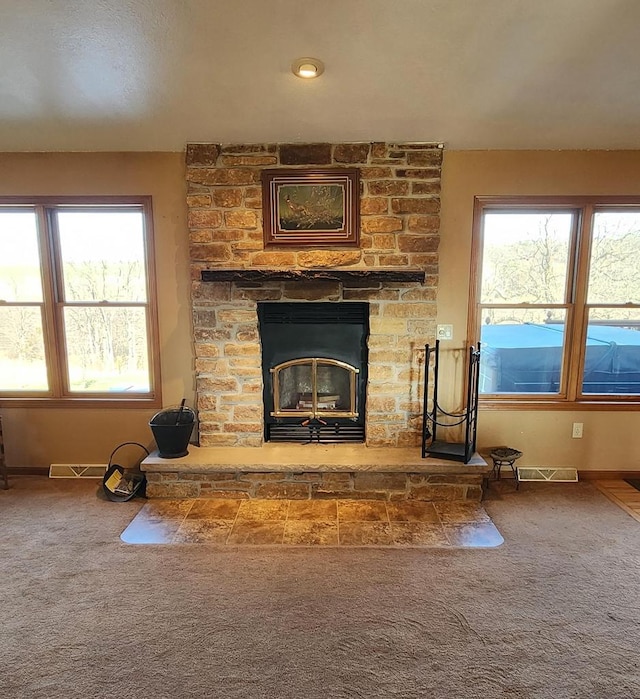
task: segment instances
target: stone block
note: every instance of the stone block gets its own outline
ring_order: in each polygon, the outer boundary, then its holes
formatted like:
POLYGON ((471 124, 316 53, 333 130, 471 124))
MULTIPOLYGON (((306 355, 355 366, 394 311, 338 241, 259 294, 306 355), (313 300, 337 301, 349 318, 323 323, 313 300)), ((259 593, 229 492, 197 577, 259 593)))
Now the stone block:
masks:
POLYGON ((233 258, 232 252, 229 245, 225 243, 213 243, 209 244, 193 244, 189 246, 191 260, 198 261, 221 262, 230 262, 233 258))
POLYGON ((258 433, 262 431, 262 424, 257 422, 255 423, 247 423, 231 422, 223 424, 223 431, 226 433, 258 433))
POLYGON ((261 352, 260 345, 257 343, 246 343, 240 344, 232 343, 224 344, 224 353, 228 356, 241 356, 245 357, 252 356, 258 356, 261 352))
POLYGON ((353 484, 352 479, 353 477, 351 473, 337 473, 325 472, 321 474, 321 483, 323 488, 339 491, 347 491, 352 489, 353 484))
POLYGON ((244 144, 221 144, 221 153, 230 154, 262 153, 271 153, 276 152, 276 144, 266 144, 252 143, 248 144, 242 143, 244 144))
POLYGON ((199 282, 192 282, 192 301, 196 307, 199 301, 213 301, 217 302, 230 300, 231 296, 230 283, 221 282, 223 283, 209 282, 205 283, 199 282))
POLYGON ((400 295, 402 301, 435 301, 437 296, 437 292, 436 288, 422 287, 402 291, 400 295))
POLYGON ((239 330, 236 334, 236 339, 240 342, 258 342, 259 338, 257 329, 245 329, 239 330))
POLYGON ((233 208, 241 206, 242 200, 243 189, 238 187, 232 188, 215 188, 211 190, 211 197, 214 205, 221 208, 233 208))
POLYGON ((233 446, 237 444, 238 440, 236 435, 225 433, 202 433, 202 424, 201 422, 200 446, 204 447, 223 446, 233 446))
POLYGON ((189 233, 189 240, 190 244, 204 243, 208 243, 213 242, 213 229, 192 229, 189 233))
POLYGON ((197 376, 197 390, 211 393, 220 392, 235 392, 239 390, 239 385, 237 380, 233 377, 214 377, 216 378, 203 377, 197 376))
POLYGON ((254 406, 234 406, 233 413, 234 420, 241 421, 260 421, 263 417, 263 410, 262 405, 256 405, 254 406))
POLYGON ((220 146, 216 144, 197 143, 199 144, 187 144, 186 151, 186 162, 187 166, 211 166, 215 165, 220 152, 220 146))
POLYGON ((287 282, 284 286, 284 299, 300 299, 309 301, 318 300, 336 300, 340 298, 340 286, 339 282, 323 281, 317 282, 307 282, 303 283, 297 282, 287 282))
POLYGON ((440 216, 435 214, 429 215, 425 215, 413 214, 408 217, 407 223, 408 231, 416 233, 438 233, 440 226, 440 216))
POLYGON ((315 250, 311 251, 299 252, 297 258, 298 265, 305 268, 312 268, 341 267, 356 264, 360 261, 361 255, 360 250, 329 250, 325 251, 315 250))
POLYGON ((331 164, 331 144, 327 143, 318 143, 314 144, 280 144, 280 161, 281 165, 327 165, 331 164))
POLYGON ((433 168, 422 168, 402 169, 398 169, 395 171, 396 177, 401 178, 431 180, 440 178, 441 173, 440 168, 435 167, 433 168))
POLYGON ((146 489, 146 494, 147 498, 194 498, 198 496, 199 490, 199 484, 194 482, 162 482, 158 483, 148 483, 146 489))
POLYGON ((400 267, 407 266, 408 262, 408 255, 393 254, 395 255, 384 254, 380 254, 378 258, 379 265, 385 267, 400 267))
POLYGON ((249 154, 244 155, 223 155, 221 159, 223 165, 231 167, 234 166, 242 166, 259 167, 272 166, 277 164, 277 158, 273 155, 249 154))
POLYGON ((263 483, 257 486, 255 490, 255 497, 269 499, 310 499, 310 487, 307 483, 284 482, 277 483, 272 482, 270 483, 263 483))
POLYGON ((355 143, 353 144, 339 144, 334 147, 333 161, 337 163, 366 163, 368 159, 371 147, 371 143, 355 143))
POLYGON ((396 400, 395 397, 384 397, 372 395, 367 399, 367 412, 378 412, 391 413, 397 410, 396 400))
POLYGON ((269 482, 271 483, 276 482, 282 482, 286 480, 286 472, 242 472, 241 476, 243 480, 252 485, 269 482))
POLYGON ((243 229, 253 229, 257 227, 258 221, 255 211, 249 210, 233 210, 224 212, 224 217, 225 225, 229 227, 243 229))
POLYGON ((382 313, 391 317, 414 318, 427 318, 436 316, 436 305, 427 303, 406 303, 388 304, 382 313))
POLYGON ((440 200, 437 198, 391 198, 391 208, 394 213, 399 214, 437 214, 440 210, 440 200))
POLYGON ((440 241, 439 235, 413 235, 405 234, 398 237, 398 246, 401 252, 434 252, 438 250, 440 241))
POLYGON ((389 199, 382 197, 363 197, 360 201, 360 213, 363 215, 378 215, 388 213, 389 207, 389 199))
POLYGON ((192 316, 193 318, 193 323, 195 328, 213 328, 216 324, 216 313, 214 310, 199 308, 194 308, 192 316))
POLYGON ((387 153, 387 144, 384 142, 373 142, 371 145, 371 156, 374 158, 385 158, 387 153))
POLYGON ((379 366, 374 365, 369 367, 369 378, 371 382, 380 381, 387 381, 393 378, 395 374, 395 367, 383 365, 379 366))
POLYGON ((257 314, 254 309, 234 308, 230 308, 217 311, 217 317, 220 322, 233 324, 238 323, 242 323, 257 322, 257 314))
POLYGON ((403 223, 402 219, 394 216, 382 216, 380 217, 367 217, 362 219, 362 230, 366 233, 388 233, 400 231, 403 229, 403 223))
POLYGON ((435 181, 430 181, 412 182, 411 189, 411 193, 415 195, 425 195, 430 194, 439 195, 441 191, 441 185, 439 180, 433 180, 435 181))
POLYGON ((194 338, 196 343, 203 344, 227 340, 231 338, 230 330, 227 327, 215 328, 200 327, 202 328, 194 328, 194 338))
POLYGON ((287 474, 286 480, 290 481, 299 482, 304 482, 310 484, 319 483, 322 479, 322 473, 315 473, 305 472, 303 473, 291 473, 287 474))
POLYGON ((216 345, 208 344, 197 343, 195 346, 195 351, 196 357, 209 358, 214 358, 218 357, 220 353, 219 349, 216 345))
POLYGON ((390 233, 379 233, 372 236, 372 244, 375 249, 380 250, 394 250, 396 243, 396 236, 390 233))
POLYGON ((407 153, 407 164, 411 166, 426 166, 430 168, 434 168, 440 169, 442 164, 443 154, 443 149, 432 149, 434 150, 413 151, 407 153))
POLYGON ((212 186, 215 185, 234 185, 238 186, 255 184, 260 182, 260 174, 259 170, 243 168, 206 168, 196 169, 194 168, 187 171, 187 181, 199 184, 212 186))
POLYGON ((367 182, 367 190, 369 195, 374 196, 381 196, 385 197, 398 196, 407 196, 410 191, 410 184, 408 181, 388 180, 375 180, 373 181, 367 182))
POLYGON ((221 213, 216 210, 197 210, 191 210, 188 215, 188 224, 189 228, 217 228, 221 226, 223 221, 221 213))
POLYGON ((212 199, 211 195, 207 194, 193 194, 187 196, 187 205, 190 209, 199 208, 209 208, 212 203, 212 199))
POLYGON ((364 167, 360 169, 360 178, 367 180, 378 180, 393 177, 392 169, 389 167, 364 167))
POLYGON ((405 473, 374 473, 358 472, 354 474, 354 487, 356 491, 388 491, 392 490, 405 492, 407 486, 405 473))
POLYGON ((370 318, 370 327, 371 335, 405 335, 407 331, 407 326, 406 321, 400 318, 380 317, 378 318, 370 318))
POLYGON ((295 253, 289 252, 263 252, 252 255, 251 264, 253 266, 276 267, 293 267, 296 262, 296 258, 295 253))

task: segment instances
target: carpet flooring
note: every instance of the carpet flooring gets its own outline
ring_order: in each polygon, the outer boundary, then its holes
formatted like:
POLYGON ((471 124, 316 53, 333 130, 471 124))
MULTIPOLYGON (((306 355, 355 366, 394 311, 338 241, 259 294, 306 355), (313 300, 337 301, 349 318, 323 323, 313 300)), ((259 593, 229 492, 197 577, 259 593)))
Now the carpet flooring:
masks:
POLYGON ((168 698, 327 699, 441 699, 546 698, 633 699, 640 697, 640 525, 590 484, 522 484, 518 493, 510 483, 493 486, 483 505, 506 541, 501 547, 476 549, 245 547, 198 545, 130 546, 119 539, 144 502, 112 503, 97 498, 95 482, 53 481, 37 477, 13 477, 8 491, 0 491, 0 583, 3 601, 0 619, 0 696, 15 699, 168 698))

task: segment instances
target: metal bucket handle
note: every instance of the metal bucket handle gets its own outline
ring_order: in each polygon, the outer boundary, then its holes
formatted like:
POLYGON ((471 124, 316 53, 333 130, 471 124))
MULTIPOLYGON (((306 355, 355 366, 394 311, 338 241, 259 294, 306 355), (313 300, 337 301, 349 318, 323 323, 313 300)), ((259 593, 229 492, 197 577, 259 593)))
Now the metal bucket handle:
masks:
MULTIPOLYGON (((129 442, 131 441, 122 443, 115 447, 110 456, 108 462, 107 469, 112 466, 112 460, 118 450, 125 446, 130 445, 134 445, 142 448, 148 457, 150 454, 149 450, 143 445, 139 443, 135 442, 129 442)), ((136 466, 140 464, 144 457, 143 457, 137 462, 136 466)))

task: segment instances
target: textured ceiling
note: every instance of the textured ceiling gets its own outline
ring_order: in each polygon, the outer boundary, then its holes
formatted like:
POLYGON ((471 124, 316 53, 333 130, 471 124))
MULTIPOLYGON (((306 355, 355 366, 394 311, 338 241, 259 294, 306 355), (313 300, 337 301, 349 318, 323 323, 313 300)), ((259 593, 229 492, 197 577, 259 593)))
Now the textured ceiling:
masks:
POLYGON ((341 141, 443 141, 449 149, 640 149, 640 0, 85 0, 0 0, 0 151, 183 150, 186 142, 341 141), (290 73, 292 59, 309 55, 323 59, 327 72, 316 81, 303 81, 290 73))

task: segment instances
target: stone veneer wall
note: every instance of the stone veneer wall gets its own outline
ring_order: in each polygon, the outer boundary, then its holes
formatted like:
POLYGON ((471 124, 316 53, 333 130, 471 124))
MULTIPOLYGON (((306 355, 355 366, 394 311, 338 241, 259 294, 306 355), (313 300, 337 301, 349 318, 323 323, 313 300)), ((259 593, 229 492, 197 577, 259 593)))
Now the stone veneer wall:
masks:
POLYGON ((197 402, 200 446, 259 446, 263 440, 261 352, 256 313, 257 301, 370 301, 369 380, 367 391, 366 437, 368 446, 414 446, 419 444, 423 347, 426 342, 434 343, 435 331, 442 148, 437 144, 376 142, 339 144, 190 144, 186 147, 191 268, 197 402), (263 248, 261 170, 281 167, 359 167, 361 179, 361 232, 359 248, 263 248), (249 269, 396 268, 417 267, 426 272, 425 285, 410 283, 266 282, 256 283, 200 282, 202 269, 245 268, 249 269))

